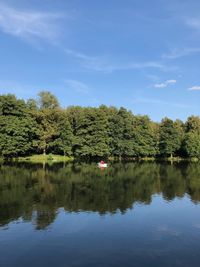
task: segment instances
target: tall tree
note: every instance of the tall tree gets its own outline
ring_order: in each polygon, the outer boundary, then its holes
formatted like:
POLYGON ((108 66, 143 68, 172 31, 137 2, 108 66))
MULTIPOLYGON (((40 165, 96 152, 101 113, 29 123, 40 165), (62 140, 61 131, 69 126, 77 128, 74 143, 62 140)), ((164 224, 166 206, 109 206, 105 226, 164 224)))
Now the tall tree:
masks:
POLYGON ((6 95, 1 95, 0 98, 0 153, 2 156, 9 157, 15 156, 24 155, 31 152, 34 141, 37 137, 37 125, 35 120, 29 115, 28 109, 24 100, 19 100, 13 95, 10 94, 6 95))
POLYGON ((38 128, 36 122, 31 118, 27 116, 26 117, 6 116, 0 116, 0 153, 2 156, 9 157, 15 156, 24 155, 31 153, 34 141, 35 140, 37 139, 37 130, 38 128))
POLYGON ((109 155, 109 149, 108 142, 109 144, 108 129, 108 121, 105 113, 99 109, 95 108, 86 108, 78 113, 74 122, 76 125, 74 140, 74 152, 76 156, 83 157, 90 157, 88 158, 97 157, 105 157, 109 155))
POLYGON ((58 100, 51 92, 47 91, 42 91, 38 94, 39 98, 38 103, 39 103, 39 107, 42 109, 54 109, 59 108, 59 104, 58 100))
POLYGON ((181 145, 181 136, 177 128, 172 120, 167 118, 164 118, 161 123, 160 128, 160 151, 161 155, 173 157, 174 154, 180 149, 181 145))
POLYGON ((185 124, 186 126, 186 132, 199 132, 200 134, 200 117, 196 116, 192 116, 188 117, 188 118, 185 124))
POLYGON ((26 114, 27 110, 26 104, 24 100, 20 99, 17 99, 15 95, 9 94, 5 95, 0 95, 0 115, 4 115, 6 116, 10 115, 17 116, 23 116, 26 114))
POLYGON ((41 109, 37 114, 37 119, 39 135, 39 141, 35 143, 35 148, 36 146, 39 151, 43 151, 44 156, 48 150, 50 153, 49 149, 54 141, 58 136, 59 135, 58 130, 58 123, 59 117, 58 110, 46 109, 41 109))
POLYGON ((53 94, 48 91, 42 91, 38 94, 39 98, 39 102, 38 100, 40 110, 36 112, 36 119, 38 123, 40 136, 39 141, 40 142, 35 143, 35 147, 37 147, 39 151, 42 150, 44 155, 48 151, 50 152, 56 138, 58 138, 59 134, 58 124, 59 120, 59 115, 61 111, 59 107, 59 103, 57 99, 53 94))
POLYGON ((196 116, 192 116, 188 118, 185 125, 186 125, 185 144, 185 148, 186 152, 189 157, 195 157, 200 158, 200 118, 196 116))
POLYGON ((155 125, 153 125, 148 116, 135 116, 134 118, 133 129, 134 127, 133 133, 134 131, 133 137, 133 141, 134 153, 137 157, 154 156, 157 154, 158 150, 158 140, 157 138, 155 125))
POLYGON ((111 136, 110 143, 111 151, 112 155, 117 156, 118 156, 120 161, 122 157, 127 156, 133 156, 134 152, 133 143, 133 114, 129 111, 128 111, 124 108, 121 107, 118 112, 114 114, 110 121, 110 125, 109 129, 110 133, 110 138, 111 136))
POLYGON ((37 101, 35 99, 29 98, 31 99, 28 99, 26 103, 27 107, 30 111, 37 111, 38 109, 37 101))
POLYGON ((185 157, 186 155, 184 146, 185 134, 185 128, 186 128, 184 123, 181 120, 177 119, 176 121, 175 119, 174 126, 176 129, 178 133, 180 142, 180 147, 177 152, 178 155, 182 157, 185 157))
POLYGON ((185 143, 185 148, 188 156, 191 157, 195 157, 200 159, 200 133, 191 131, 186 134, 185 143))
POLYGON ((57 136, 53 142, 52 141, 51 146, 55 152, 60 154, 61 152, 65 157, 66 155, 70 156, 72 155, 72 151, 73 135, 71 126, 69 122, 68 117, 65 111, 60 111, 57 123, 57 136))

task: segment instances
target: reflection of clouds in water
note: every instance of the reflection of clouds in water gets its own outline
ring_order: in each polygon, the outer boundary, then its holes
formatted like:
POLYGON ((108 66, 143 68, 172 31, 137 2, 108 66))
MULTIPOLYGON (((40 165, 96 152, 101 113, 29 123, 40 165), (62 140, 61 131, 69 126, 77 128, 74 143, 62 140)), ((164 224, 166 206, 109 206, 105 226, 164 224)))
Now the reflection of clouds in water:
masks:
POLYGON ((160 225, 159 227, 158 225, 157 231, 158 235, 160 232, 160 234, 164 234, 175 237, 178 237, 182 235, 182 232, 178 231, 177 230, 172 228, 167 225, 160 225))
POLYGON ((200 229, 200 223, 196 223, 198 224, 194 224, 193 227, 199 229, 200 229))
POLYGON ((79 216, 81 212, 74 213, 70 213, 63 210, 60 210, 59 213, 59 217, 61 218, 58 218, 59 222, 60 225, 61 223, 61 229, 62 233, 69 234, 80 232, 89 227, 88 224, 90 223, 90 219, 89 214, 85 214, 85 216, 81 216, 81 221, 79 216))
POLYGON ((139 248, 137 248, 132 251, 131 250, 131 254, 135 256, 136 257, 143 257, 145 255, 146 258, 151 258, 151 259, 159 257, 164 257, 168 255, 169 255, 170 252, 164 248, 153 248, 149 246, 147 249, 139 248))
POLYGON ((2 229, 0 225, 0 230, 5 230, 3 231, 11 229, 10 228, 10 227, 6 225, 7 226, 3 226, 2 229))
POLYGON ((12 222, 5 225, 2 225, 2 227, 0 223, 0 230, 10 230, 11 226, 23 223, 27 223, 26 222, 21 216, 19 219, 12 221, 12 222))

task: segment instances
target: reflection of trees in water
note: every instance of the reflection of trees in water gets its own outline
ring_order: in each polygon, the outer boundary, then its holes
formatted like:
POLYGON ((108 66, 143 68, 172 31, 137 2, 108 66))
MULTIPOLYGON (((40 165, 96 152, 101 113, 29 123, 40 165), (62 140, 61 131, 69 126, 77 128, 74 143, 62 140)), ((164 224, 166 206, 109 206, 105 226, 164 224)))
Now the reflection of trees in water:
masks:
POLYGON ((184 167, 185 166, 175 165, 168 165, 164 164, 160 166, 160 191, 161 191, 164 198, 168 200, 172 200, 176 197, 183 197, 186 191, 187 184, 186 183, 186 176, 184 176, 182 171, 184 167))
POLYGON ((70 165, 63 166, 58 164, 50 166, 43 167, 39 165, 23 164, 19 164, 11 166, 2 166, 0 170, 0 224, 4 225, 21 217, 25 220, 31 221, 35 224, 37 229, 44 229, 55 220, 58 208, 63 207, 67 211, 95 211, 105 215, 106 212, 113 213, 119 211, 123 213, 128 209, 133 207, 135 202, 150 204, 152 195, 158 193, 162 193, 163 197, 168 200, 172 200, 176 197, 183 197, 185 193, 189 194, 193 202, 196 203, 200 201, 200 166, 197 164, 180 164, 174 165, 150 163, 128 163, 126 164, 118 163, 105 170, 100 170, 94 165, 89 165, 85 164, 79 165, 70 165))
POLYGON ((200 201, 200 165, 198 164, 192 164, 190 165, 189 165, 186 171, 187 182, 187 186, 186 191, 190 196, 192 201, 195 203, 199 203, 200 201))

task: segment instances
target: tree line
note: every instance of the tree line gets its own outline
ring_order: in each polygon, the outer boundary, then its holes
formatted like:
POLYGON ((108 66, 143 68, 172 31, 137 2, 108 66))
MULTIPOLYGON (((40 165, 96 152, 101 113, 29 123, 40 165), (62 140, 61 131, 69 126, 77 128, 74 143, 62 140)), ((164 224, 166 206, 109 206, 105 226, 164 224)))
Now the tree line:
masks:
POLYGON ((200 158, 200 117, 196 116, 190 116, 186 122, 165 118, 159 123, 152 121, 147 115, 135 115, 130 111, 124 108, 109 107, 104 105, 97 107, 92 107, 70 106, 66 108, 61 107, 56 96, 47 91, 43 91, 38 94, 38 98, 25 100, 19 99, 14 95, 10 94, 4 95, 0 95, 0 156, 7 158, 37 154, 44 154, 49 153, 63 155, 71 157, 89 159, 114 157, 120 159, 126 158, 163 157, 193 157, 200 158))

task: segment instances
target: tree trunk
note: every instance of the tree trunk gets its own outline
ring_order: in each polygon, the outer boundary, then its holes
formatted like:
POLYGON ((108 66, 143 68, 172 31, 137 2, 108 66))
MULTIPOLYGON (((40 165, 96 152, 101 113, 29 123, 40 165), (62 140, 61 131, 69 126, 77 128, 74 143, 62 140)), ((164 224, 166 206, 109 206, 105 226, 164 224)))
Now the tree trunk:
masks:
POLYGON ((171 152, 170 157, 171 166, 173 163, 173 154, 171 152))
POLYGON ((46 163, 47 162, 43 161, 43 170, 45 170, 46 163))

